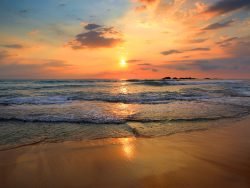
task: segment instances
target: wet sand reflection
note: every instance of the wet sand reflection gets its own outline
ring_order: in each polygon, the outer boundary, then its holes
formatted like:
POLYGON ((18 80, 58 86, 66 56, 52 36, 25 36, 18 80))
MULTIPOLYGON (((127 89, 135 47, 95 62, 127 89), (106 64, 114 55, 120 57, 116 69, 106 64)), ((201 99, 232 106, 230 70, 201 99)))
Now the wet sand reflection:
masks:
POLYGON ((130 161, 134 159, 135 157, 135 148, 134 141, 137 139, 135 138, 120 138, 119 140, 122 145, 121 144, 122 153, 125 158, 130 161))

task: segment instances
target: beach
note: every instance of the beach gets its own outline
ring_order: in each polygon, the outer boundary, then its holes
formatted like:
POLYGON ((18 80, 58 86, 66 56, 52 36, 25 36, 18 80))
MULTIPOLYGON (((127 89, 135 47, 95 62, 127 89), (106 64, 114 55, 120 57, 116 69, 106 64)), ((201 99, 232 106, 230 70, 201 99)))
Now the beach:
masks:
POLYGON ((233 187, 250 187, 250 142, 249 138, 250 134, 250 116, 234 120, 230 120, 223 126, 207 130, 174 134, 174 135, 152 138, 138 138, 134 137, 122 138, 112 138, 87 141, 69 141, 61 143, 50 143, 36 144, 8 150, 0 152, 0 181, 1 187, 113 187, 233 187))
POLYGON ((104 1, 96 0, 44 0, 40 1, 28 0, 0 0, 0 162, 0 188, 250 188, 250 25, 250 0, 108 0, 104 1))

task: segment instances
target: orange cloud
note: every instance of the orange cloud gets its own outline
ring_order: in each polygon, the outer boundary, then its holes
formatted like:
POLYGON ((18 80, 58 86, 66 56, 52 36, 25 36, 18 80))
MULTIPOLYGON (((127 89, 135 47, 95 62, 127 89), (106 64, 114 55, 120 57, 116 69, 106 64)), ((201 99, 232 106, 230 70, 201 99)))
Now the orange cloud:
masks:
POLYGON ((147 6, 146 5, 142 5, 135 8, 136 13, 137 12, 141 12, 146 10, 147 8, 147 6))
POLYGON ((147 3, 149 4, 157 2, 159 0, 138 0, 138 2, 144 3, 148 4, 147 3))

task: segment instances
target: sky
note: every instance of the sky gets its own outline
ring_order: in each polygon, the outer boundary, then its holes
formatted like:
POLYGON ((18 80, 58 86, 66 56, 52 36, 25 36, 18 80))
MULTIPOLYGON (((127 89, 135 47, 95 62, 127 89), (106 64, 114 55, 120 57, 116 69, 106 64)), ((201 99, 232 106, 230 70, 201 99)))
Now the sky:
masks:
POLYGON ((40 1, 28 0, 0 0, 0 79, 127 79, 157 79, 167 76, 175 77, 220 78, 232 78, 237 79, 250 78, 250 0, 100 0, 44 0, 40 1))

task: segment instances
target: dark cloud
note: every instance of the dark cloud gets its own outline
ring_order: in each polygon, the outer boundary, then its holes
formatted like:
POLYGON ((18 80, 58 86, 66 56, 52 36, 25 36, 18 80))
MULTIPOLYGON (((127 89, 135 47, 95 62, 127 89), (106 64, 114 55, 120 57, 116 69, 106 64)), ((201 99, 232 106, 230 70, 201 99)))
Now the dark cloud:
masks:
POLYGON ((210 51, 210 48, 194 48, 192 49, 186 50, 183 52, 188 51, 210 51))
POLYGON ((143 60, 137 59, 130 59, 132 60, 128 60, 127 63, 134 63, 141 62, 143 60))
POLYGON ((191 48, 193 49, 188 49, 180 51, 181 50, 170 50, 161 52, 161 54, 165 55, 178 54, 186 52, 199 51, 208 51, 211 49, 209 48, 191 48))
POLYGON ((64 62, 65 61, 57 60, 46 60, 49 62, 44 63, 43 66, 48 67, 66 67, 71 66, 71 65, 64 62))
POLYGON ((139 69, 145 71, 158 72, 158 68, 157 70, 154 65, 150 63, 140 63, 136 65, 140 67, 139 69))
POLYGON ((231 26, 231 24, 235 21, 231 20, 228 20, 230 21, 227 21, 223 23, 217 23, 219 22, 215 23, 214 23, 205 27, 205 28, 202 29, 205 30, 214 30, 223 28, 231 26))
POLYGON ((205 12, 208 13, 213 13, 222 14, 226 13, 240 9, 244 8, 249 9, 250 7, 250 1, 248 0, 222 0, 209 7, 205 12))
POLYGON ((184 53, 182 51, 176 50, 167 50, 169 51, 164 51, 160 53, 164 55, 169 55, 173 54, 184 53))
POLYGON ((141 63, 137 65, 141 66, 152 66, 152 64, 148 63, 141 63))
POLYGON ((154 72, 158 72, 158 69, 152 68, 141 68, 141 70, 154 72))
POLYGON ((195 39, 188 41, 191 43, 201 43, 207 41, 209 39, 203 38, 197 38, 199 39, 195 39))
POLYGON ((25 9, 18 11, 23 14, 29 13, 28 12, 28 10, 25 9))
MULTIPOLYGON (((69 42, 69 45, 74 49, 94 48, 110 48, 118 45, 122 43, 123 41, 123 39, 121 37, 121 33, 116 30, 112 27, 103 27, 96 24, 94 25, 90 25, 90 27, 88 23, 87 31, 85 31, 77 35, 76 36, 74 41, 69 42)), ((85 28, 86 30, 86 25, 85 28)))
POLYGON ((4 44, 6 45, 1 45, 2 47, 15 49, 19 49, 23 48, 23 45, 17 44, 4 44))
POLYGON ((102 27, 101 25, 93 24, 87 24, 84 28, 87 30, 92 30, 102 27))
POLYGON ((64 7, 68 4, 64 3, 60 3, 59 5, 60 7, 64 7))

